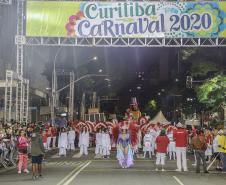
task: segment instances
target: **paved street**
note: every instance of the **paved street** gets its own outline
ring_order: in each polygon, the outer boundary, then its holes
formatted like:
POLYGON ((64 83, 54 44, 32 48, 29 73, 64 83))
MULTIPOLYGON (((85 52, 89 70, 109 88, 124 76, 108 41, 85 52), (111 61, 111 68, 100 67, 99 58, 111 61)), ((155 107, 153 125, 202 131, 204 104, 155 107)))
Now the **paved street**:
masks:
POLYGON ((33 181, 31 179, 31 174, 17 174, 16 168, 7 171, 3 170, 0 170, 0 185, 10 185, 14 184, 21 185, 37 184, 54 185, 70 185, 68 184, 81 185, 129 185, 133 184, 140 185, 213 185, 225 185, 226 179, 226 174, 217 174, 214 170, 209 174, 198 174, 194 173, 194 168, 191 164, 192 161, 188 160, 189 168, 189 172, 183 172, 179 173, 174 171, 176 167, 175 161, 167 161, 167 166, 165 172, 160 171, 156 172, 155 170, 154 160, 150 160, 136 159, 134 168, 128 169, 121 169, 113 156, 109 159, 94 159, 93 154, 90 154, 88 158, 84 157, 80 159, 76 158, 76 153, 72 153, 66 158, 59 158, 53 153, 47 157, 44 163, 44 178, 33 181))

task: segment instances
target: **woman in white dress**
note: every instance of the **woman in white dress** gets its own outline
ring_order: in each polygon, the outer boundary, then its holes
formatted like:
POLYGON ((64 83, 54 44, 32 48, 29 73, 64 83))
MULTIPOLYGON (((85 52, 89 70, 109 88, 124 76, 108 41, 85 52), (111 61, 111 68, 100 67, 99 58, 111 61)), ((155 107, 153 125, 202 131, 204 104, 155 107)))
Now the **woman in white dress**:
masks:
POLYGON ((58 146, 59 150, 59 156, 65 156, 66 158, 66 151, 68 143, 67 132, 65 128, 62 128, 62 129, 59 135, 59 142, 58 146))
POLYGON ((79 136, 79 143, 80 151, 80 155, 88 155, 89 138, 89 133, 87 128, 85 127, 86 128, 82 128, 82 129, 79 136))
POLYGON ((72 127, 68 128, 70 129, 67 136, 68 136, 68 145, 67 149, 71 150, 75 150, 75 145, 74 144, 76 135, 74 129, 73 131, 72 127))
POLYGON ((95 153, 96 155, 100 155, 101 157, 102 153, 102 132, 101 128, 99 128, 96 134, 96 144, 95 153))

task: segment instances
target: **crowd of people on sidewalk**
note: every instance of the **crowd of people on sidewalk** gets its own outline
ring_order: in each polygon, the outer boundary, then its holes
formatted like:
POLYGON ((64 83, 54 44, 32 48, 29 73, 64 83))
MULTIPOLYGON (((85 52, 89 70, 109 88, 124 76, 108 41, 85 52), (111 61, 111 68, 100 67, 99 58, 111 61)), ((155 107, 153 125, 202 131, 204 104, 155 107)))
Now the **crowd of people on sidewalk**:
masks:
POLYGON ((83 155, 88 155, 88 148, 95 145, 95 158, 109 158, 112 148, 117 150, 117 158, 121 160, 121 165, 124 169, 133 165, 133 158, 134 154, 140 154, 142 147, 143 158, 156 156, 156 170, 165 170, 166 159, 172 160, 176 160, 177 167, 176 171, 188 171, 187 160, 187 151, 194 151, 194 159, 196 167, 196 172, 200 174, 200 166, 203 165, 203 172, 208 173, 207 163, 211 166, 216 159, 216 170, 226 173, 226 130, 220 129, 203 129, 194 127, 190 130, 184 128, 182 124, 172 125, 165 127, 159 124, 152 127, 147 128, 142 131, 137 127, 137 141, 132 143, 131 134, 127 128, 119 128, 118 138, 114 141, 112 130, 114 128, 103 127, 101 126, 96 128, 95 132, 90 133, 90 129, 84 126, 77 128, 70 124, 64 127, 59 127, 48 123, 42 124, 38 124, 32 123, 25 125, 17 123, 0 124, 0 148, 1 162, 13 160, 13 153, 17 155, 16 159, 18 160, 17 166, 18 170, 18 174, 25 173, 29 173, 28 166, 28 162, 29 154, 31 157, 33 180, 42 176, 42 171, 41 166, 44 155, 47 151, 58 148, 59 156, 67 157, 67 151, 74 151, 78 146, 80 158, 83 155), (130 164, 128 167, 124 162, 130 158, 130 164))

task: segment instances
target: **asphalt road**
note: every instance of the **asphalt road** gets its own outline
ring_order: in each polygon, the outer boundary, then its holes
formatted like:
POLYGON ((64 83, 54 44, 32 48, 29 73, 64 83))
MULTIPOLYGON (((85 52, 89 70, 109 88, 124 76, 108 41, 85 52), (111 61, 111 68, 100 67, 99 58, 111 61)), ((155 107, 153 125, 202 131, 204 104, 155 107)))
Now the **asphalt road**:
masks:
POLYGON ((35 181, 31 180, 31 174, 17 174, 16 169, 4 170, 5 169, 0 170, 0 185, 28 185, 32 184, 43 185, 104 185, 225 185, 226 181, 226 174, 220 174, 213 171, 209 174, 196 174, 193 166, 191 165, 192 161, 188 159, 189 168, 189 172, 175 172, 176 166, 176 161, 167 161, 166 170, 165 172, 160 171, 156 172, 155 170, 154 160, 145 159, 136 159, 134 167, 127 169, 121 169, 115 159, 114 155, 109 159, 94 159, 94 155, 90 153, 89 157, 76 158, 76 153, 72 153, 65 158, 63 157, 59 158, 53 151, 46 159, 43 166, 43 178, 35 181))

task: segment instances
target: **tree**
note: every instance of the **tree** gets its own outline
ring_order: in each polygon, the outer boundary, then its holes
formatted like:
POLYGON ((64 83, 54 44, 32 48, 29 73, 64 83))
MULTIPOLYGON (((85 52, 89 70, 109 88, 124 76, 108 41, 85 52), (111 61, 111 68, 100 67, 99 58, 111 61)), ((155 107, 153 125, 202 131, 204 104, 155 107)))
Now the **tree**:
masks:
POLYGON ((187 48, 180 51, 180 60, 183 64, 187 65, 190 70, 190 75, 194 77, 199 77, 204 78, 208 77, 210 72, 214 74, 218 73, 219 75, 224 69, 226 56, 223 50, 222 50, 218 48, 198 48, 190 49, 192 48, 187 48))
POLYGON ((218 75, 214 77, 205 81, 202 85, 197 88, 197 96, 199 101, 204 104, 209 108, 214 109, 216 109, 221 105, 226 103, 226 75, 218 75))

